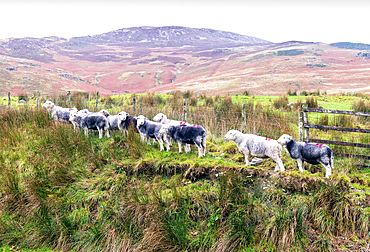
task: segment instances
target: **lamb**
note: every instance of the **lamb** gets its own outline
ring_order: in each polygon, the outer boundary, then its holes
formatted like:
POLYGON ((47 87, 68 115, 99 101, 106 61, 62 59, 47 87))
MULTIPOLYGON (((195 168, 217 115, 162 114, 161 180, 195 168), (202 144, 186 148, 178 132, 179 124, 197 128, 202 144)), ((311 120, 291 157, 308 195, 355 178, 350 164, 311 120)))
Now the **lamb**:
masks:
MULTIPOLYGON (((137 117, 137 128, 140 133, 146 136, 148 140, 148 145, 149 143, 149 137, 158 141, 160 145, 160 151, 164 151, 163 142, 163 134, 159 133, 162 126, 162 124, 149 121, 149 120, 142 116, 137 117)), ((167 151, 169 150, 169 145, 167 144, 166 143, 167 151)))
POLYGON ((292 139, 292 137, 284 133, 278 140, 278 141, 285 149, 289 154, 291 158, 297 160, 299 170, 302 172, 304 171, 304 166, 303 168, 304 161, 314 165, 321 164, 326 170, 326 178, 329 178, 332 174, 332 168, 334 168, 334 155, 332 149, 326 145, 322 144, 309 143, 303 142, 297 142, 292 139))
POLYGON ((77 109, 75 108, 65 108, 58 106, 54 106, 56 105, 52 102, 48 100, 41 106, 47 109, 50 114, 52 119, 54 119, 54 120, 57 125, 57 122, 69 122, 69 118, 71 110, 72 111, 77 111, 77 109))
MULTIPOLYGON (((171 137, 174 141, 178 143, 180 153, 182 152, 181 148, 182 144, 195 144, 198 148, 198 158, 205 156, 206 144, 206 132, 202 126, 196 125, 191 126, 189 125, 177 125, 163 124, 160 133, 165 134, 171 137)), ((185 152, 190 152, 190 148, 185 148, 185 152)), ((169 146, 169 144, 165 143, 169 146)))
POLYGON ((248 166, 250 165, 249 159, 249 155, 261 158, 270 158, 276 162, 275 171, 284 171, 285 169, 281 159, 282 152, 282 148, 280 144, 275 140, 268 138, 251 134, 244 134, 237 130, 231 130, 225 135, 225 139, 234 141, 237 146, 241 152, 245 155, 245 165, 248 166))

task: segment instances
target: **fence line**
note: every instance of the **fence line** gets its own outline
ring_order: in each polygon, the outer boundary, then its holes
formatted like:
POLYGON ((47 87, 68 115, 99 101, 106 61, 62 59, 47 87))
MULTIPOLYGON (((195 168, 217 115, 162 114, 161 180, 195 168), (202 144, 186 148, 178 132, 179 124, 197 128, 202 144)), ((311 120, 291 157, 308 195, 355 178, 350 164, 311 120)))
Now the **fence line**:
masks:
MULTIPOLYGON (((327 126, 329 125, 311 124, 309 122, 308 113, 320 113, 340 115, 344 115, 369 117, 370 113, 351 111, 329 110, 325 109, 303 108, 299 118, 300 119, 299 123, 300 129, 299 131, 301 140, 309 142, 313 142, 327 144, 337 146, 343 146, 359 148, 364 148, 364 150, 359 152, 357 151, 354 153, 343 153, 344 149, 334 148, 334 155, 344 157, 350 158, 370 160, 369 150, 370 144, 364 142, 369 142, 369 136, 370 130, 368 129, 353 128, 349 127, 327 126), (309 129, 316 129, 322 131, 328 131, 328 130, 340 132, 341 133, 340 137, 348 139, 360 139, 357 137, 354 138, 343 133, 347 132, 365 134, 365 137, 362 137, 363 141, 362 143, 340 140, 342 141, 334 140, 322 139, 310 137, 309 129)), ((364 167, 370 167, 370 166, 366 165, 358 165, 364 167)), ((329 134, 325 134, 327 139, 329 134)), ((328 118, 326 121, 329 122, 328 118)))

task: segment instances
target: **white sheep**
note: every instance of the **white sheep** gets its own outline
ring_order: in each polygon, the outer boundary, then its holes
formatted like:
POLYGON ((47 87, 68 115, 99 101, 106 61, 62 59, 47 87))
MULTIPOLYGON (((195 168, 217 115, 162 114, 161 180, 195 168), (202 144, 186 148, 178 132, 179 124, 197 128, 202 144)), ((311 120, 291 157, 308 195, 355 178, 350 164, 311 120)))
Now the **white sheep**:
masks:
POLYGON ((237 130, 231 130, 225 135, 225 139, 234 141, 237 146, 241 152, 245 155, 245 165, 248 166, 250 165, 249 159, 249 155, 261 158, 265 158, 269 157, 275 161, 276 163, 275 171, 284 171, 285 169, 281 159, 281 155, 282 149, 281 145, 275 140, 268 138, 251 134, 244 134, 237 130))

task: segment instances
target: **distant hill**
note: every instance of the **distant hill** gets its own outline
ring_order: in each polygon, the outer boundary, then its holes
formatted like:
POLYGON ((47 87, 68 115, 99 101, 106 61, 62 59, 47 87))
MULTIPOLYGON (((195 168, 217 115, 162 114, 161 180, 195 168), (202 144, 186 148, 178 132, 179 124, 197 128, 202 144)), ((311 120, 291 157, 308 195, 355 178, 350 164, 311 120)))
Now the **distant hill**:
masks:
MULTIPOLYGON (((359 54, 359 49, 348 49, 320 43, 293 41, 274 43, 258 38, 222 31, 172 26, 165 27, 138 27, 121 29, 103 34, 66 39, 57 37, 35 38, 12 38, 0 42, 0 96, 6 95, 8 91, 15 95, 25 93, 32 95, 38 91, 43 95, 53 95, 64 94, 68 91, 99 92, 103 95, 129 93, 154 92, 166 93, 175 90, 190 90, 212 94, 241 93, 248 90, 250 94, 263 95, 283 95, 289 91, 325 91, 329 93, 352 92, 370 92, 368 71, 370 64, 366 51, 359 54)), ((341 47, 350 43, 336 43, 341 47)))
POLYGON ((370 46, 369 44, 357 43, 344 42, 340 42, 338 43, 334 43, 330 44, 331 46, 341 48, 349 49, 366 50, 370 50, 370 46))
POLYGON ((246 36, 230 32, 208 29, 202 29, 173 26, 167 26, 163 27, 142 27, 126 28, 98 35, 72 38, 69 42, 62 44, 67 47, 74 44, 84 43, 112 45, 129 46, 154 47, 170 47, 193 46, 207 47, 212 48, 216 47, 233 46, 264 44, 270 44, 272 43, 262 39, 249 36, 246 36))

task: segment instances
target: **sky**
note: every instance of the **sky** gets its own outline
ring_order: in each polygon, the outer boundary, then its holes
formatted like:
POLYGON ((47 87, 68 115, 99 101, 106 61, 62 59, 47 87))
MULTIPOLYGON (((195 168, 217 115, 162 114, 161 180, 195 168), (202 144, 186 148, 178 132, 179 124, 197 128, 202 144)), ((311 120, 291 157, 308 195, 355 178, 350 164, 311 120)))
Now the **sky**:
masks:
POLYGON ((370 0, 227 0, 124 0, 4 0, 0 0, 0 39, 32 37, 37 38, 52 36, 67 38, 105 33, 123 28, 146 26, 183 26, 193 28, 206 28, 232 32, 244 35, 251 36, 277 43, 295 40, 299 41, 331 43, 340 42, 349 42, 370 44, 369 22, 370 0))

